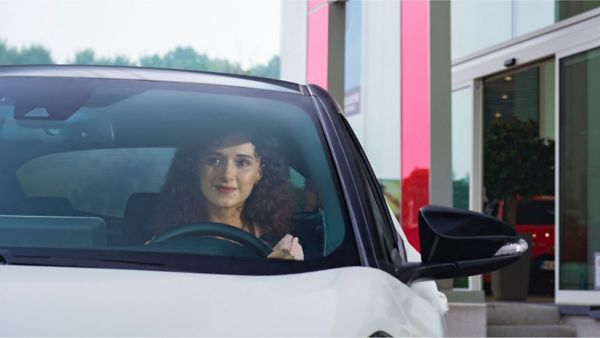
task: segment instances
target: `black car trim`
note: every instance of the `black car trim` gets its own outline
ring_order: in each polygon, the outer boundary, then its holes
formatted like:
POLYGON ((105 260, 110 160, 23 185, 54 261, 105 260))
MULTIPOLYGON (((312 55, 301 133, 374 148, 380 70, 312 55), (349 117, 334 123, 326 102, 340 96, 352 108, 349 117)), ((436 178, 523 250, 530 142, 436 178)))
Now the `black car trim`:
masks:
POLYGON ((374 226, 369 226, 368 229, 380 268, 383 270, 393 274, 394 270, 392 255, 397 248, 398 244, 394 235, 392 239, 394 242, 390 251, 386 239, 387 235, 392 235, 396 233, 391 225, 391 221, 388 210, 381 201, 381 191, 378 189, 379 185, 369 165, 368 160, 361 146, 359 141, 354 134, 350 125, 341 113, 338 118, 344 129, 346 136, 353 147, 352 154, 357 160, 355 164, 360 172, 360 176, 363 184, 357 186, 361 196, 370 195, 369 202, 365 202, 367 205, 365 209, 370 222, 377 223, 378 221, 375 213, 381 214, 383 225, 388 230, 381 232, 374 226))
POLYGON ((302 95, 306 96, 310 96, 311 95, 309 90, 307 86, 305 85, 300 85, 300 90, 302 94, 302 95))
POLYGON ((159 252, 145 251, 140 246, 139 251, 129 250, 75 249, 51 248, 30 248, 4 247, 0 248, 1 265, 34 266, 70 267, 91 268, 160 271, 258 276, 280 275, 318 271, 336 268, 356 266, 354 257, 349 253, 347 240, 342 245, 326 258, 302 261, 275 259, 216 256, 182 253, 159 252))
MULTIPOLYGON (((338 182, 341 189, 341 194, 346 201, 345 209, 347 215, 349 215, 355 241, 359 254, 361 265, 365 266, 369 266, 366 249, 362 240, 362 236, 357 225, 358 221, 355 216, 350 207, 349 198, 346 192, 348 189, 347 184, 343 178, 337 175, 338 182)), ((331 124, 331 121, 328 116, 321 111, 322 104, 319 98, 315 98, 315 105, 317 108, 317 115, 320 121, 325 138, 325 140, 329 146, 330 149, 334 149, 330 153, 331 158, 337 172, 345 170, 340 167, 339 149, 333 144, 329 130, 330 129, 336 130, 333 128, 328 128, 325 119, 326 115, 331 124)), ((347 159, 343 158, 347 164, 348 166, 347 159)), ((351 172, 347 168, 346 172, 351 172)))
MULTIPOLYGON (((396 262, 392 259, 392 264, 395 264, 407 261, 406 251, 404 243, 394 227, 392 217, 389 212, 386 200, 385 201, 383 192, 372 167, 364 150, 357 139, 355 135, 349 135, 355 144, 355 149, 357 150, 358 154, 363 160, 362 162, 365 168, 369 186, 373 190, 373 194, 377 204, 377 208, 380 209, 386 222, 385 227, 387 227, 390 234, 394 236, 394 242, 396 245, 393 250, 397 250, 400 260, 396 262)), ((349 129, 350 125, 343 115, 340 115, 340 118, 349 129)), ((392 272, 397 266, 389 268, 392 272)), ((392 251, 387 254, 392 255, 392 251)))
POLYGON ((357 190, 356 177, 351 169, 350 160, 346 155, 343 149, 343 142, 334 122, 331 115, 340 113, 339 111, 327 93, 319 87, 314 85, 309 85, 308 88, 315 99, 318 115, 324 130, 329 147, 332 149, 333 161, 337 167, 338 171, 348 173, 344 177, 340 177, 340 183, 343 189, 345 198, 348 206, 360 206, 360 211, 353 208, 349 208, 350 217, 360 255, 362 266, 379 267, 372 244, 372 236, 367 228, 358 224, 366 224, 367 217, 365 213, 365 208, 357 190))

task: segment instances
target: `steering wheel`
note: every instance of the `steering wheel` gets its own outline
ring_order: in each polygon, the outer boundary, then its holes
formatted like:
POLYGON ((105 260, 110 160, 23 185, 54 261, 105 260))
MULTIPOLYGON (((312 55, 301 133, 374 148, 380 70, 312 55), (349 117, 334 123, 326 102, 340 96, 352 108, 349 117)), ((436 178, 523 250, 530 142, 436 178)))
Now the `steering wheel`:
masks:
POLYGON ((190 224, 178 227, 168 231, 156 237, 147 243, 149 245, 163 243, 190 238, 211 239, 212 247, 219 246, 220 251, 226 251, 223 247, 234 245, 239 252, 240 247, 256 257, 266 257, 273 251, 270 247, 252 234, 239 228, 225 224, 209 222, 202 222, 204 223, 190 224))

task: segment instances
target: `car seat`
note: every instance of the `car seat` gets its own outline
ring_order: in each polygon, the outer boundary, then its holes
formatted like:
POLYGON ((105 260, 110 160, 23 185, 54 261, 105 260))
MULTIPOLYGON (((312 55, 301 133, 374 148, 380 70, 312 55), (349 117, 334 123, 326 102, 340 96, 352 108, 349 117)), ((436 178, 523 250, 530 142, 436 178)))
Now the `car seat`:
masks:
POLYGON ((159 193, 134 193, 127 200, 124 212, 123 221, 123 230, 122 234, 123 244, 127 245, 136 244, 143 244, 152 237, 152 232, 156 222, 159 193))

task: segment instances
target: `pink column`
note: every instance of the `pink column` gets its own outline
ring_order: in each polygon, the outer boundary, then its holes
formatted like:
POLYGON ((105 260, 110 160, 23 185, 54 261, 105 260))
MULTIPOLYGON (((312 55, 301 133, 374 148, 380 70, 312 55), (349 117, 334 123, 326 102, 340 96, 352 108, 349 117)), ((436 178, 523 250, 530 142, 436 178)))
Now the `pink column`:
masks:
POLYGON ((402 225, 409 241, 415 248, 420 249, 418 234, 418 212, 419 208, 429 203, 430 145, 430 98, 429 37, 429 2, 425 0, 402 0, 401 6, 401 149, 402 205, 402 225))
POLYGON ((307 73, 306 75, 307 83, 313 83, 327 89, 328 81, 328 44, 329 24, 328 20, 329 16, 329 8, 327 0, 312 0, 308 2, 307 12, 308 10, 307 35, 307 73))

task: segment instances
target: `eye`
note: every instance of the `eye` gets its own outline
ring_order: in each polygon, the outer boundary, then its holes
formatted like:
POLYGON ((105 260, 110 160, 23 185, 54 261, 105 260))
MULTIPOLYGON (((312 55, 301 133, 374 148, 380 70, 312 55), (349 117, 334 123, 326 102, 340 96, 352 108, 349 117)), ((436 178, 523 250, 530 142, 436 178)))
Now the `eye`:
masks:
POLYGON ((218 166, 220 163, 221 159, 217 156, 209 156, 205 158, 204 163, 205 165, 210 166, 218 166))
POLYGON ((245 168, 251 165, 251 162, 249 160, 245 159, 239 159, 235 161, 237 168, 245 168))

